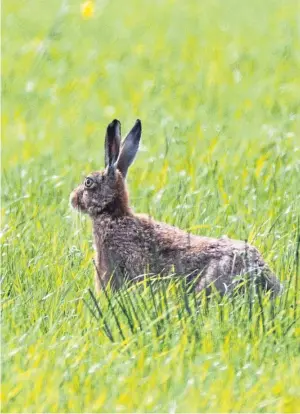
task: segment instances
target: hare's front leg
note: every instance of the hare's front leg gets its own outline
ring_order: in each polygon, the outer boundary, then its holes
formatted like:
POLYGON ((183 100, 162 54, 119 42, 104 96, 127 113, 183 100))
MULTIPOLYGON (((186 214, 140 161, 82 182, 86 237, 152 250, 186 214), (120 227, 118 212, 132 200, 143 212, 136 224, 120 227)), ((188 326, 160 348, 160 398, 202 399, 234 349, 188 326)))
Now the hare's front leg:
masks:
POLYGON ((103 290, 103 287, 107 287, 106 286, 108 282, 105 279, 106 272, 99 272, 98 268, 96 271, 95 269, 95 274, 94 278, 95 284, 95 289, 97 293, 98 293, 103 290))
POLYGON ((109 284, 111 290, 116 291, 123 285, 124 281, 124 268, 119 261, 117 255, 114 255, 109 249, 102 247, 96 249, 95 272, 95 288, 97 292, 99 292, 106 288, 109 284))
POLYGON ((96 256, 94 264, 95 264, 95 277, 94 275, 95 283, 95 289, 98 293, 104 289, 107 285, 109 281, 110 276, 106 258, 105 253, 103 249, 99 250, 99 252, 97 248, 96 252, 96 256))

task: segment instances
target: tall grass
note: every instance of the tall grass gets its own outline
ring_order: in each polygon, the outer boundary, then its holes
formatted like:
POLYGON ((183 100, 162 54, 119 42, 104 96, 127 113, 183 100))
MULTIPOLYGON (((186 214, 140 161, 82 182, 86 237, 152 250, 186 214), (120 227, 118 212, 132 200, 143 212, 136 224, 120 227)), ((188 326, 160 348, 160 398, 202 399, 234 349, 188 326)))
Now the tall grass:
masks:
POLYGON ((298 412, 300 404, 299 243, 300 198, 299 127, 299 43, 296 2, 195 1, 94 1, 81 8, 78 0, 41 2, 9 0, 3 4, 2 163, 1 329, 2 393, 2 412, 298 412), (71 212, 68 200, 70 192, 86 173, 103 167, 103 142, 105 127, 115 117, 121 119, 124 133, 140 117, 143 123, 142 147, 128 175, 131 202, 135 211, 143 212, 193 233, 218 237, 222 235, 248 241, 257 246, 284 286, 283 294, 272 300, 268 294, 247 290, 245 294, 219 297, 215 291, 211 298, 187 292, 184 280, 170 283, 150 279, 113 294, 108 290, 96 296, 93 286, 93 250, 90 223, 87 218, 71 212))

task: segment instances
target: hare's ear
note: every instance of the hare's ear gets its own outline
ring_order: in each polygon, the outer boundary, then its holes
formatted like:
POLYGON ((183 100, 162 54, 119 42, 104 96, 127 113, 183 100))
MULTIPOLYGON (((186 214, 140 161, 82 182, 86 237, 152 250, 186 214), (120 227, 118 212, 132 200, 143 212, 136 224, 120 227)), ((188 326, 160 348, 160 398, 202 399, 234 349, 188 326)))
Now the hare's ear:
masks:
POLYGON ((115 119, 108 125, 105 138, 105 167, 113 167, 116 162, 118 158, 120 149, 121 133, 121 125, 119 121, 115 119))
POLYGON ((117 167, 125 179, 129 167, 132 163, 135 157, 138 150, 142 130, 141 121, 138 119, 135 124, 122 143, 119 157, 117 163, 117 167))

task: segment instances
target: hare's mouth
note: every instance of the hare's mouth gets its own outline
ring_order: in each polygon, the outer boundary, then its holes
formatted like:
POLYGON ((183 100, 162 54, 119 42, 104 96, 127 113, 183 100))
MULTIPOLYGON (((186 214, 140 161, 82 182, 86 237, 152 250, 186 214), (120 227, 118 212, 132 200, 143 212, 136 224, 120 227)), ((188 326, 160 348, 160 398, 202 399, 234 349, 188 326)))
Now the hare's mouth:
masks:
POLYGON ((70 203, 73 208, 79 211, 85 211, 85 207, 82 202, 82 198, 77 190, 75 190, 71 193, 70 198, 70 203))

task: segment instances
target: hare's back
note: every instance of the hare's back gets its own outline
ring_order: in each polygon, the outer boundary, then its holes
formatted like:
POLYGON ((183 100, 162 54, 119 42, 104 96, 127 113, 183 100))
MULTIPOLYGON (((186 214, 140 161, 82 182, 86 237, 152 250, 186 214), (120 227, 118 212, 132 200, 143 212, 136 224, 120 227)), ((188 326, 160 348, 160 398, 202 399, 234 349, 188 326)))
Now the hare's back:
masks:
POLYGON ((250 252, 252 253, 259 254, 256 248, 244 241, 237 240, 228 238, 226 235, 219 238, 214 238, 203 236, 199 236, 185 231, 173 226, 153 220, 145 215, 137 215, 136 217, 141 228, 141 235, 148 237, 152 237, 155 243, 169 249, 180 250, 178 251, 186 250, 197 253, 198 252, 204 252, 218 257, 226 255, 239 254, 250 252))
POLYGON ((142 234, 151 236, 155 242, 155 244, 163 248, 183 250, 187 249, 205 249, 209 245, 214 243, 218 240, 213 238, 202 236, 197 236, 191 233, 185 231, 178 228, 165 223, 159 222, 154 220, 146 215, 140 214, 135 216, 136 217, 142 230, 142 234))

